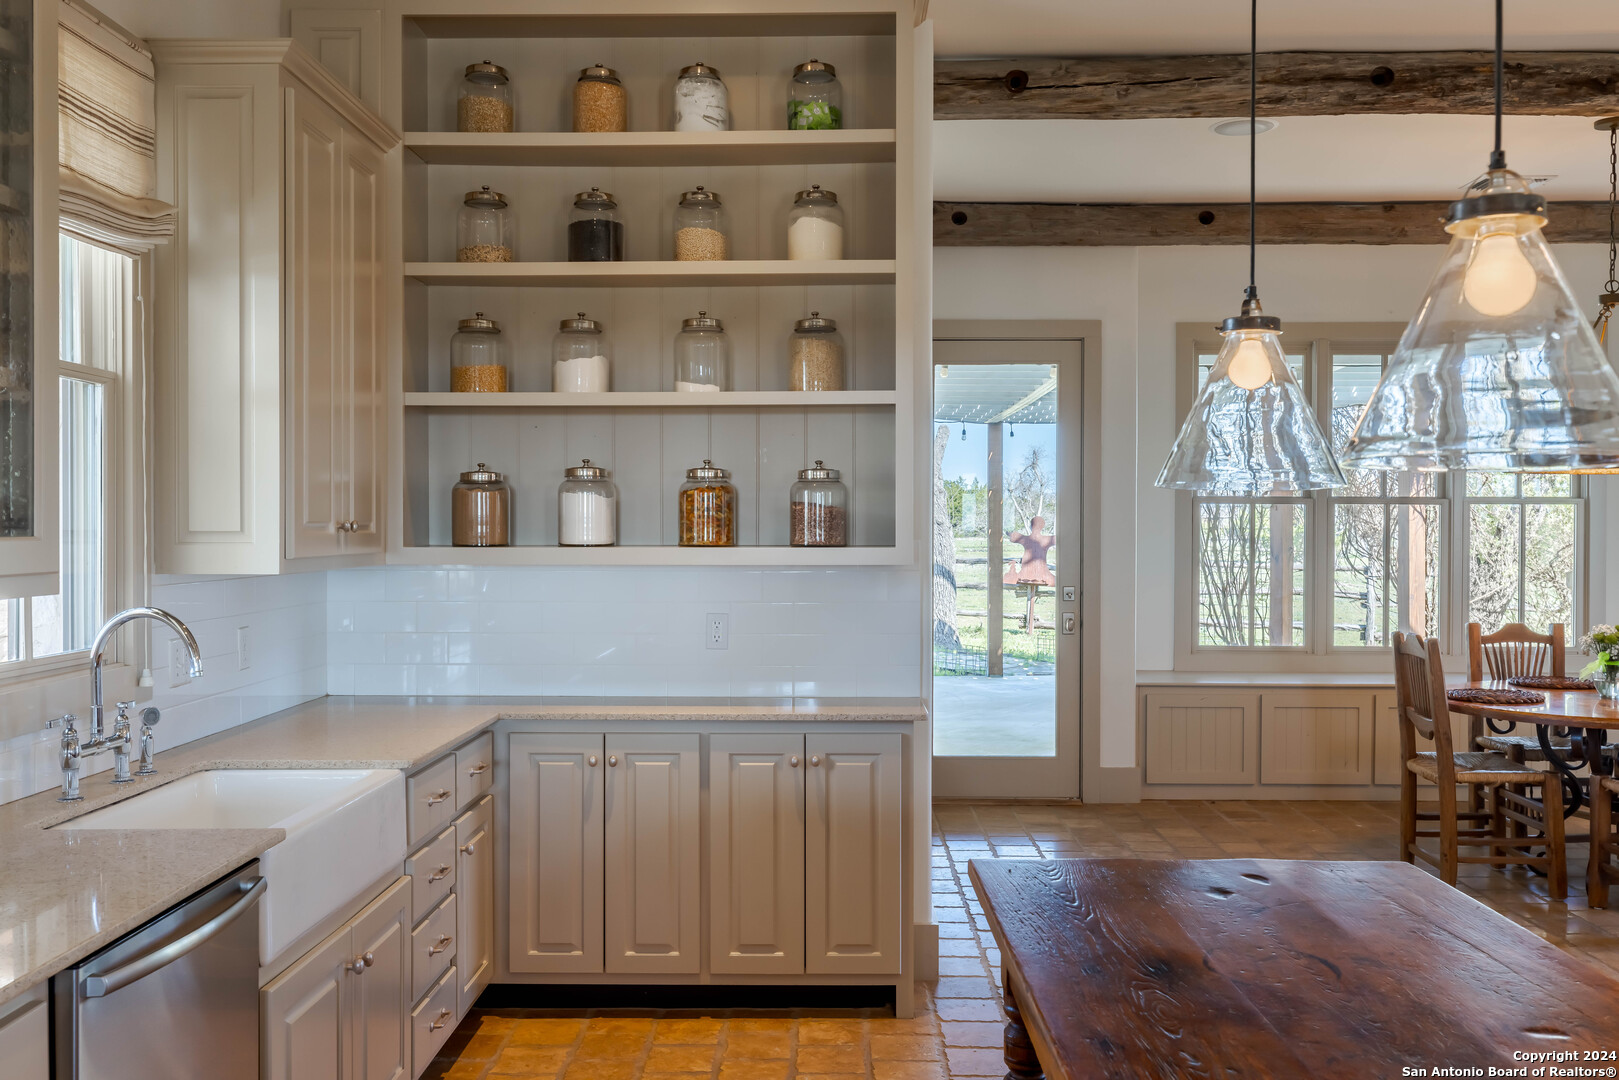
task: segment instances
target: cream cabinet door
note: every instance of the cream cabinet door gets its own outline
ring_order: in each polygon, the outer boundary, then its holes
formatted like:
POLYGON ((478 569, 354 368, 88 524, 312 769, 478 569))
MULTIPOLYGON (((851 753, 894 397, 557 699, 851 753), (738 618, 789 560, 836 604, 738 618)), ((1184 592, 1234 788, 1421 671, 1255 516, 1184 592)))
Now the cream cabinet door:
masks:
POLYGON ((339 524, 347 520, 345 474, 348 350, 345 346, 343 267, 343 122, 334 111, 303 89, 286 89, 285 272, 285 364, 287 421, 286 554, 289 559, 339 554, 343 542, 339 524))
POLYGON ((347 1015, 354 976, 347 967, 353 957, 351 928, 347 925, 310 952, 261 990, 262 1071, 264 1080, 350 1080, 352 1065, 347 1015))
POLYGON ((49 1024, 49 1008, 43 984, 19 999, 0 1009, 0 1074, 11 1080, 51 1080, 49 1024))
POLYGON ((711 972, 726 974, 792 974, 804 972, 805 782, 804 737, 800 734, 714 734, 709 743, 709 964, 711 972))
POLYGON ((701 903, 699 734, 626 734, 606 736, 606 971, 613 973, 697 973, 700 969, 701 903))
POLYGON ((343 480, 340 504, 346 510, 346 529, 340 530, 345 555, 382 551, 383 443, 383 351, 387 335, 384 327, 382 155, 366 139, 345 135, 341 171, 343 281, 346 288, 342 336, 346 346, 345 367, 339 388, 343 480))
POLYGON ((902 754, 899 734, 811 734, 805 738, 808 755, 806 833, 806 971, 812 974, 887 974, 901 971, 902 889, 902 754))
POLYGON ((509 967, 516 972, 603 972, 603 868, 605 755, 602 735, 568 734, 512 734, 509 745, 509 967))
POLYGON ((493 796, 486 796, 455 822, 457 853, 456 891, 458 898, 457 956, 459 1016, 465 1016, 491 978, 493 965, 494 918, 493 901, 494 875, 494 852, 492 832, 492 814, 493 796))
POLYGON ((363 971, 353 975, 353 1006, 350 1016, 355 1080, 408 1080, 411 1058, 409 1019, 410 953, 410 880, 402 878, 353 919, 353 952, 363 963, 363 971))

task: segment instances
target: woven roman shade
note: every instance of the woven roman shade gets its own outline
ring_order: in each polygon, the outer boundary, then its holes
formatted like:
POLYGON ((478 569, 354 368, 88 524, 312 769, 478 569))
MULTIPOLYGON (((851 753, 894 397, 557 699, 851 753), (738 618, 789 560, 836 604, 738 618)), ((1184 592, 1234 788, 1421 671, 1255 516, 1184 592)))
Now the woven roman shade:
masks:
POLYGON ((59 19, 59 117, 60 211, 65 225, 91 238, 122 246, 144 247, 165 241, 174 231, 174 207, 155 198, 155 69, 152 55, 141 41, 80 0, 62 0, 59 19))

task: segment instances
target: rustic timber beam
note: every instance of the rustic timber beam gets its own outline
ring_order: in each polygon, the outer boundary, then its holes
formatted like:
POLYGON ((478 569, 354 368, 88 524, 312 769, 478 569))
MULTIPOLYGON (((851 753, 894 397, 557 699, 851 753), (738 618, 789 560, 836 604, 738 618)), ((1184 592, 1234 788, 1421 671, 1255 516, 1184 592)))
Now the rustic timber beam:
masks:
MULTIPOLYGON (((991 119, 1142 119, 1246 115, 1250 99, 1247 56, 1203 55, 935 61, 934 118, 940 120, 991 119)), ((1280 52, 1259 54, 1258 111, 1263 117, 1356 114, 1487 114, 1493 112, 1493 54, 1481 51, 1371 53, 1280 52)), ((1505 54, 1505 110, 1514 114, 1599 117, 1619 113, 1619 52, 1524 52, 1505 54)))
MULTIPOLYGON (((1246 204, 1086 204, 935 202, 934 207, 934 246, 1123 246, 1236 245, 1248 242, 1248 208, 1246 204)), ((1369 245, 1438 244, 1448 242, 1441 225, 1447 202, 1387 202, 1379 203, 1260 203, 1256 235, 1260 244, 1342 244, 1369 245)), ((1607 243, 1610 234, 1607 202, 1559 202, 1550 204, 1546 239, 1558 243, 1607 243)))

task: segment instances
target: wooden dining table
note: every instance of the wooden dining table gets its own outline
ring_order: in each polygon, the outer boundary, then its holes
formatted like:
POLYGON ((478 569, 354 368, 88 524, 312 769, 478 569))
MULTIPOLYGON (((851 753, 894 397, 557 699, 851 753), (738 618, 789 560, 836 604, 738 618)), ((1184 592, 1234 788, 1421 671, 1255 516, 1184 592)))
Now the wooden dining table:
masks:
POLYGON ((1586 803, 1585 785, 1577 770, 1588 766, 1593 774, 1606 775, 1611 768, 1611 758, 1603 753, 1608 731, 1619 730, 1619 702, 1604 699, 1594 690, 1560 690, 1515 687, 1504 681, 1472 681, 1448 688, 1529 689, 1545 698, 1537 704, 1487 704, 1450 700, 1447 705, 1451 711, 1481 718, 1490 732, 1508 735, 1518 723, 1533 725, 1548 762, 1563 779, 1565 817, 1571 816, 1586 803), (1560 747, 1551 740, 1554 731, 1565 728, 1571 737, 1568 746, 1560 747))

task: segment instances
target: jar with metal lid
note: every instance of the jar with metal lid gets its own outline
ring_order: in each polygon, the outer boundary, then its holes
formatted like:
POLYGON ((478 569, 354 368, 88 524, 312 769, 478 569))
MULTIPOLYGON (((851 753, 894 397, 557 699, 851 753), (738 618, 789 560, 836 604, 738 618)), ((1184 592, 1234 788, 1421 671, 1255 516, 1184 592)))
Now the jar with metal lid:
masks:
POLYGON ((624 229, 613 195, 594 188, 576 195, 567 230, 568 262, 595 262, 624 261, 624 229))
POLYGON ((452 490, 451 510, 452 516, 452 544, 456 546, 491 547, 508 545, 511 514, 511 491, 501 474, 489 470, 485 463, 480 462, 475 470, 461 473, 459 481, 452 490))
POLYGON ((683 320, 681 329, 674 338, 675 390, 681 392, 714 392, 729 390, 730 354, 729 340, 719 319, 707 316, 706 311, 699 311, 696 317, 683 320))
POLYGON ((847 488, 841 483, 839 471, 825 467, 821 460, 816 460, 813 466, 799 471, 797 481, 792 487, 790 497, 790 546, 847 546, 849 525, 847 488))
POLYGON ((789 387, 795 391, 837 391, 845 388, 845 351, 843 339, 833 319, 821 317, 815 310, 810 316, 795 323, 789 346, 789 387))
POLYGON ((509 388, 509 369, 498 323, 478 311, 473 318, 460 320, 456 332, 451 339, 451 388, 453 392, 506 392, 509 388))
POLYGON ((812 59, 795 67, 791 81, 787 109, 787 126, 789 130, 821 130, 840 129, 842 96, 840 83, 833 65, 812 59))
POLYGON ((834 192, 824 190, 817 184, 808 189, 798 192, 788 218, 787 241, 789 260, 836 260, 843 259, 844 213, 834 192))
POLYGON ((699 62, 682 69, 674 87, 674 105, 673 130, 679 132, 725 131, 730 129, 730 115, 728 105, 728 91, 717 69, 699 62))
POLYGON ((515 229, 512 212, 504 195, 486 186, 466 193, 457 221, 457 262, 510 262, 514 260, 515 229))
POLYGON ((679 491, 679 529, 681 546, 734 546, 736 542, 736 514, 737 490, 730 480, 730 472, 713 465, 709 459, 704 459, 702 466, 687 469, 685 482, 679 491))
POLYGON ((587 457, 580 465, 564 469, 565 478, 558 491, 558 546, 612 546, 616 544, 618 493, 607 469, 593 465, 587 457))
POLYGON ((674 256, 676 261, 720 261, 729 258, 728 240, 724 215, 720 197, 699 185, 693 190, 684 192, 674 213, 674 256))
POLYGON ((575 318, 562 320, 553 342, 553 392, 607 392, 610 388, 610 351, 602 325, 580 311, 575 318))
POLYGON ((507 70, 489 60, 467 65, 459 92, 457 109, 458 132, 514 132, 514 110, 507 70))
POLYGON ((622 132, 627 130, 627 93, 615 70, 600 64, 583 68, 574 88, 573 131, 578 132, 622 132))

